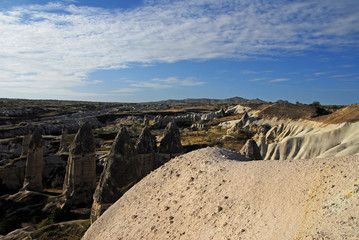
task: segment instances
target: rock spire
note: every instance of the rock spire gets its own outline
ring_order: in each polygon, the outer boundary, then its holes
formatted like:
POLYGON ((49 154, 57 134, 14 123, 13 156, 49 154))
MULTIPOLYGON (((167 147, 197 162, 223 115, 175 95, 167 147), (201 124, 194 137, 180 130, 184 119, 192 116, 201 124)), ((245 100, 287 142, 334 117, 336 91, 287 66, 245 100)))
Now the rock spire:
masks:
POLYGON ((27 153, 26 167, 25 172, 25 177, 23 187, 23 189, 31 190, 36 191, 42 191, 43 186, 42 185, 42 180, 43 164, 44 166, 43 159, 44 145, 44 141, 39 130, 35 128, 35 130, 31 136, 27 153))
POLYGON ((93 196, 93 203, 91 213, 91 220, 93 222, 111 205, 116 201, 133 185, 138 181, 139 177, 136 171, 137 158, 134 147, 132 143, 130 135, 125 127, 121 128, 116 137, 103 171, 100 177, 100 181, 93 196))
POLYGON ((87 121, 79 130, 75 137, 70 149, 70 153, 67 165, 66 170, 65 178, 63 188, 63 194, 65 197, 67 203, 75 205, 83 203, 88 197, 92 195, 95 189, 96 185, 96 168, 95 151, 94 138, 91 126, 87 121))

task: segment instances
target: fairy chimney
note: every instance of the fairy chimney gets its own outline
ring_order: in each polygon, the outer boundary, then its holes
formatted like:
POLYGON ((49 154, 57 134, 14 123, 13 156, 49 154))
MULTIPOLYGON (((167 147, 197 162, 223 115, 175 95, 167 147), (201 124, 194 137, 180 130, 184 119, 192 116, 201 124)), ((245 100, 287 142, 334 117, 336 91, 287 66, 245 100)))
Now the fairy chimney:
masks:
POLYGON ((92 130, 90 125, 87 121, 79 130, 70 148, 70 153, 67 165, 63 188, 63 194, 66 198, 66 202, 70 204, 75 205, 83 203, 88 197, 92 195, 96 187, 96 168, 95 149, 94 138, 92 130))
POLYGON ((26 164, 24 184, 23 185, 23 189, 31 190, 36 191, 42 191, 43 186, 42 185, 43 160, 44 145, 44 141, 39 130, 35 128, 35 130, 31 136, 28 147, 26 164))
POLYGON ((93 196, 93 203, 91 211, 91 220, 93 222, 111 205, 116 201, 132 186, 140 179, 136 171, 137 159, 134 146, 133 146, 131 138, 126 128, 121 128, 116 137, 103 171, 100 177, 100 181, 93 196))

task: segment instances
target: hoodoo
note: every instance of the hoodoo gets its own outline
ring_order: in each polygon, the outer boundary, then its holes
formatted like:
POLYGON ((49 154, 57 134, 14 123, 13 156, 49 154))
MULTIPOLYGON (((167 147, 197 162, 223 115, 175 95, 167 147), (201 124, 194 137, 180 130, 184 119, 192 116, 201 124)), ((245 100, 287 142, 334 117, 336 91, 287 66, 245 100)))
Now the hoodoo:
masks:
POLYGON ((44 142, 40 132, 37 128, 31 136, 27 153, 27 159, 26 164, 25 177, 23 187, 23 189, 31 190, 36 191, 42 191, 43 186, 42 183, 43 162, 44 142))
POLYGON ((80 129, 76 135, 74 140, 70 149, 70 154, 67 165, 63 189, 63 194, 66 198, 66 202, 72 205, 76 205, 81 203, 85 201, 88 197, 92 195, 96 187, 96 164, 95 153, 94 138, 92 130, 90 125, 87 121, 80 129))
POLYGON ((91 219, 93 223, 98 217, 99 218, 104 211, 116 201, 132 186, 137 182, 138 178, 136 171, 137 156, 129 134, 126 127, 121 128, 116 137, 109 156, 100 178, 100 181, 93 196, 93 203, 91 213, 91 219))

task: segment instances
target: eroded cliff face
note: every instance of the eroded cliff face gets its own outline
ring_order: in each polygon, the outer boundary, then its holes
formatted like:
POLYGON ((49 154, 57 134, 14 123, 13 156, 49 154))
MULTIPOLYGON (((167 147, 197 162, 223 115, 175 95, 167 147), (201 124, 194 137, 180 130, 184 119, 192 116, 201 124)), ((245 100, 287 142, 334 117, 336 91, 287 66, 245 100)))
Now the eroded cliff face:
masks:
POLYGON ((279 160, 286 159, 302 159, 328 157, 352 155, 359 154, 359 122, 353 123, 333 124, 325 125, 307 121, 300 122, 282 123, 274 127, 264 136, 258 135, 256 139, 262 155, 266 159, 275 159, 279 160))
POLYGON ((240 131, 248 131, 256 133, 253 138, 255 140, 260 151, 260 154, 264 160, 305 159, 327 157, 343 156, 359 154, 359 122, 350 122, 330 124, 327 120, 322 122, 318 121, 298 119, 297 120, 289 119, 267 118, 259 118, 264 114, 258 114, 258 111, 253 111, 249 108, 245 108, 248 112, 245 112, 242 118, 236 121, 221 124, 222 127, 228 129, 227 134, 234 134, 240 131))

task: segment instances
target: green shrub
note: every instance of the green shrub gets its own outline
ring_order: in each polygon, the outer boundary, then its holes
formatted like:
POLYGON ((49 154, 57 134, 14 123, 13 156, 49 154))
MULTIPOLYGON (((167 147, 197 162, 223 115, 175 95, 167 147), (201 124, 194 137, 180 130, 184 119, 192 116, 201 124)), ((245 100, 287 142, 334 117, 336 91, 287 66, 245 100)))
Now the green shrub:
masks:
POLYGON ((40 227, 43 227, 54 223, 52 219, 46 218, 42 220, 39 224, 40 227))
POLYGON ((53 188, 57 188, 62 186, 63 184, 61 177, 57 174, 56 175, 52 182, 51 183, 51 187, 53 188))

